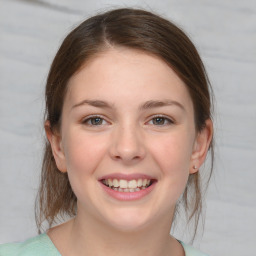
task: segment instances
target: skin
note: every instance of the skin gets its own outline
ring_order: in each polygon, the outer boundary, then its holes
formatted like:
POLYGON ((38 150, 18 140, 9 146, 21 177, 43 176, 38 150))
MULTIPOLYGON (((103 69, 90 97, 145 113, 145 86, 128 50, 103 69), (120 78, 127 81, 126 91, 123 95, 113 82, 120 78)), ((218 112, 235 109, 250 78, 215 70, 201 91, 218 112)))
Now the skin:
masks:
POLYGON ((210 120, 206 120, 206 127, 199 134, 195 129, 193 103, 185 85, 170 67, 157 57, 139 51, 123 48, 111 48, 89 61, 70 79, 68 91, 64 103, 62 117, 61 130, 59 134, 53 134, 50 129, 50 125, 46 122, 46 131, 58 167, 61 172, 67 172, 72 188, 78 199, 78 212, 76 217, 68 222, 49 230, 48 234, 62 255, 149 255, 185 255, 181 245, 169 234, 176 202, 185 189, 189 175, 197 171, 205 159, 212 135, 212 124, 210 120), (112 198, 104 192, 99 181, 100 177, 113 173, 133 174, 137 173, 150 175, 157 180, 155 187, 149 194, 139 200, 129 201, 122 201, 112 198), (153 105, 145 107, 145 103, 150 101, 165 102, 172 100, 172 104, 153 105), (93 106, 87 102, 94 100, 107 102, 108 106, 93 106), (95 119, 95 114, 101 118, 95 119), (192 168, 197 165, 197 169, 192 168))

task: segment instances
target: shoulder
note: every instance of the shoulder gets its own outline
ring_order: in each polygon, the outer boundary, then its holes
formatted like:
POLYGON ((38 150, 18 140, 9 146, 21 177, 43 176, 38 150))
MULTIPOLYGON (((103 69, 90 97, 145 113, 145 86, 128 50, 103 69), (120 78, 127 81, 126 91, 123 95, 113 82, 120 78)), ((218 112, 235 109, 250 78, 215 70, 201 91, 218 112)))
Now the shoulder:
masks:
POLYGON ((184 243, 181 241, 179 241, 183 247, 185 252, 185 256, 209 256, 205 254, 196 249, 189 245, 184 243))
POLYGON ((41 234, 41 235, 35 237, 27 240, 25 242, 19 243, 13 243, 0 245, 0 256, 35 256, 33 255, 42 256, 61 256, 51 241, 49 237, 45 234, 41 234))

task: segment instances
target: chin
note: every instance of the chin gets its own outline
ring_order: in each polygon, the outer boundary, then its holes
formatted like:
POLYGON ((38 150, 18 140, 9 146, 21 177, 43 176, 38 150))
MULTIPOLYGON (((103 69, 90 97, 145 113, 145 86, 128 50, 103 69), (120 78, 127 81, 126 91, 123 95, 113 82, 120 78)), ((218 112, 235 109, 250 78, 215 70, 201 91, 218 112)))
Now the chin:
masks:
POLYGON ((141 230, 147 227, 151 222, 150 217, 146 214, 139 211, 131 211, 127 210, 129 211, 123 211, 118 214, 114 214, 112 213, 110 217, 107 221, 109 225, 113 227, 113 228, 122 232, 127 232, 127 233, 141 230))

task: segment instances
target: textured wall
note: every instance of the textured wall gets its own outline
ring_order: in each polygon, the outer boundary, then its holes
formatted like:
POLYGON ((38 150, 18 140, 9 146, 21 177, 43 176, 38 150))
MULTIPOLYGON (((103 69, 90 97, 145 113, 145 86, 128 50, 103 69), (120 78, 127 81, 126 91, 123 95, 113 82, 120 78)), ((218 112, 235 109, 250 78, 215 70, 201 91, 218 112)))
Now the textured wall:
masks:
POLYGON ((34 221, 33 204, 37 189, 40 170, 43 132, 42 125, 44 107, 43 93, 47 72, 52 59, 62 39, 73 26, 96 11, 115 6, 128 6, 141 7, 158 12, 180 24, 188 33, 197 46, 206 65, 215 92, 216 104, 216 155, 215 172, 208 195, 205 232, 200 247, 212 256, 219 255, 245 256, 254 255, 256 248, 255 223, 256 209, 256 98, 256 2, 252 0, 214 0, 191 0, 135 1, 88 1, 76 0, 72 1, 42 0, 0 0, 0 206, 0 243, 21 240, 36 234, 34 221))

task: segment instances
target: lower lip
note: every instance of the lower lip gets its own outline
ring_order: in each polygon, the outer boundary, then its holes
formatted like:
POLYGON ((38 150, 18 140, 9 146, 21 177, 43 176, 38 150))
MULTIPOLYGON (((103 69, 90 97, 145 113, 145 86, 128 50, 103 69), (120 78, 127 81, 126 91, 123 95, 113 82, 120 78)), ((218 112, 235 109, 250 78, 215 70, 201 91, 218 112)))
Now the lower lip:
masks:
POLYGON ((114 198, 123 201, 128 201, 137 200, 141 199, 147 195, 154 189, 156 182, 154 182, 148 187, 139 191, 131 192, 122 192, 116 191, 112 189, 100 182, 104 191, 109 195, 114 198))

